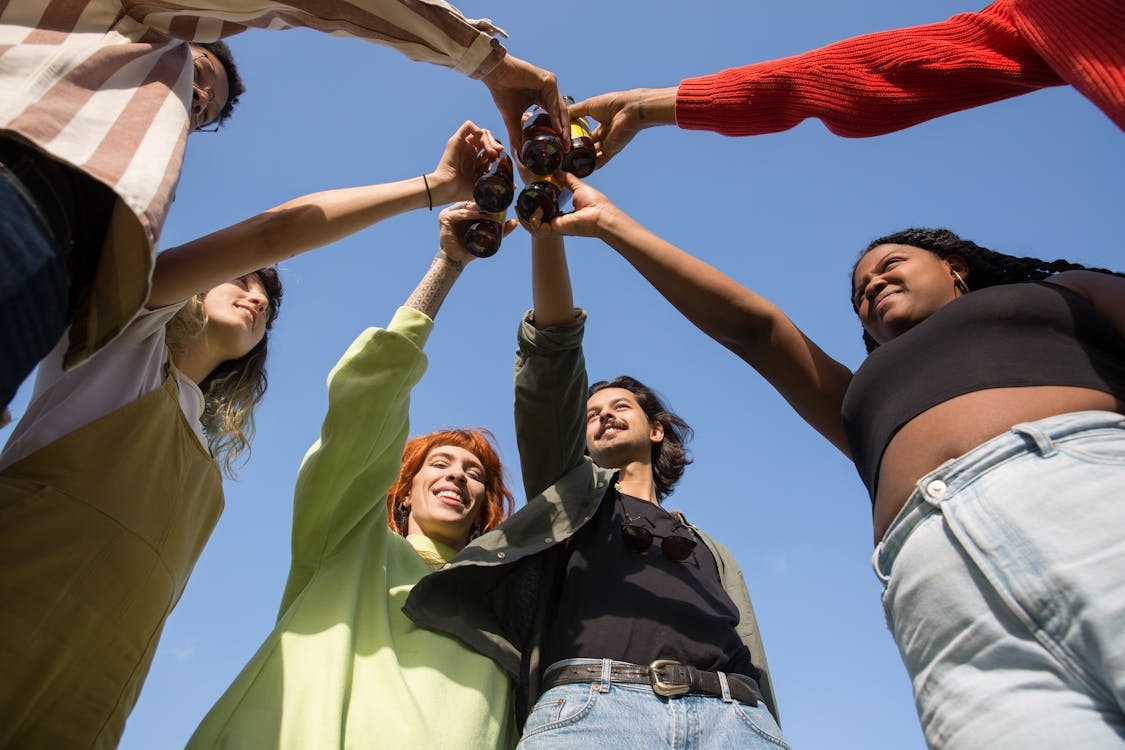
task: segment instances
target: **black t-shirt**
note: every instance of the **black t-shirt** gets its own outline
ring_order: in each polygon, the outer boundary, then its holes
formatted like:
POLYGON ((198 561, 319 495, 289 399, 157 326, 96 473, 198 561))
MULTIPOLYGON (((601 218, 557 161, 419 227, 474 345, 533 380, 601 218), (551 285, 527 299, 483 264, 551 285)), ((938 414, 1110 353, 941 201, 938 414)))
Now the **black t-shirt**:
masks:
POLYGON ((739 619, 737 608, 722 587, 715 559, 704 543, 670 513, 654 504, 608 490, 593 518, 573 537, 556 615, 547 630, 542 662, 544 667, 566 658, 606 658, 643 665, 658 659, 672 659, 703 670, 742 674, 757 678, 759 674, 736 630, 739 619), (643 553, 626 547, 620 526, 626 522, 625 514, 658 537, 683 535, 698 541, 689 557, 681 562, 669 560, 662 551, 659 538, 643 553))

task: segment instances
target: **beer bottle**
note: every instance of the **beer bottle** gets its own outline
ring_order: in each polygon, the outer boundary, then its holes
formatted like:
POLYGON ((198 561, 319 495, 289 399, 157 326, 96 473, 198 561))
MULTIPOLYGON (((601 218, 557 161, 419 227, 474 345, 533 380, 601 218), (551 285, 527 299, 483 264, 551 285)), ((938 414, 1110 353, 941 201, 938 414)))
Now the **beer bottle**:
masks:
POLYGON ((503 231, 507 213, 503 209, 497 212, 489 212, 484 217, 462 223, 462 238, 466 250, 476 257, 485 258, 495 255, 499 250, 503 237, 503 231))
POLYGON ((501 153, 499 157, 493 158, 482 148, 477 155, 473 193, 474 200, 482 211, 492 213, 504 211, 511 205, 515 193, 514 170, 510 156, 506 153, 501 153))
MULTIPOLYGON (((570 123, 571 143, 570 149, 565 155, 562 162, 562 169, 580 178, 584 178, 593 172, 596 166, 596 151, 588 121, 584 117, 572 118, 570 123)), ((569 104, 574 104, 574 99, 569 96, 565 96, 564 100, 569 104)))
POLYGON ((516 201, 516 211, 519 218, 526 222, 530 220, 532 216, 540 207, 543 211, 541 221, 549 221, 559 214, 559 204, 562 193, 562 188, 556 184, 552 177, 543 177, 527 185, 519 194, 516 201))
POLYGON ((549 112, 537 105, 533 105, 523 114, 522 127, 522 140, 520 152, 520 160, 529 170, 538 175, 543 176, 552 174, 558 170, 562 162, 563 152, 562 140, 559 134, 552 126, 549 112))

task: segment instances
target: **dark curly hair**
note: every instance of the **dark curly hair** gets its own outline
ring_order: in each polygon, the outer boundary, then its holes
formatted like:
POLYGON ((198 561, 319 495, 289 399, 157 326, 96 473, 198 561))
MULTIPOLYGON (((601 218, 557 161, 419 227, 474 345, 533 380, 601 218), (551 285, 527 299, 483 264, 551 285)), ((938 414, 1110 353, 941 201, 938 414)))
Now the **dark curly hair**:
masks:
POLYGON ((669 409, 654 391, 630 376, 623 375, 608 381, 598 381, 589 386, 588 398, 597 392, 609 388, 622 388, 632 393, 650 422, 658 422, 663 426, 664 436, 661 442, 652 446, 652 465, 657 497, 661 502, 670 494, 692 459, 686 445, 693 435, 691 427, 680 417, 669 409))
POLYGON ((227 101, 221 110, 215 124, 220 127, 229 119, 240 97, 246 89, 239 73, 229 46, 225 42, 219 41, 205 43, 198 43, 199 47, 207 50, 217 58, 223 66, 227 77, 229 91, 227 101))
MULTIPOLYGON (((970 290, 999 285, 1042 280, 1056 273, 1069 270, 1088 270, 1119 276, 1125 276, 1120 273, 1101 268, 1094 268, 1064 260, 1046 261, 1038 258, 1011 256, 982 247, 971 241, 963 239, 950 230, 942 228, 909 228, 872 240, 859 255, 852 267, 849 279, 849 295, 853 284, 855 269, 860 259, 873 249, 881 245, 896 244, 924 249, 943 259, 953 255, 958 255, 964 258, 969 270, 966 282, 970 290)), ((864 330, 863 338, 868 354, 880 345, 864 330)))

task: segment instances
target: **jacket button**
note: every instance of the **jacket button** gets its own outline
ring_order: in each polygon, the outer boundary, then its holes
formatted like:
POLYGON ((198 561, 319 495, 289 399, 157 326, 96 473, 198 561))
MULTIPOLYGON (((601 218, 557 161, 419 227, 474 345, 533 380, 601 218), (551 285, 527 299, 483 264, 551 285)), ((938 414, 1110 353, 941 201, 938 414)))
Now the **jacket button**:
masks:
POLYGON ((936 480, 929 482, 926 488, 927 494, 936 499, 943 497, 947 488, 946 483, 940 480, 936 480))
POLYGON ((547 537, 544 539, 544 543, 549 544, 550 544, 554 541, 553 540, 551 537, 547 537))

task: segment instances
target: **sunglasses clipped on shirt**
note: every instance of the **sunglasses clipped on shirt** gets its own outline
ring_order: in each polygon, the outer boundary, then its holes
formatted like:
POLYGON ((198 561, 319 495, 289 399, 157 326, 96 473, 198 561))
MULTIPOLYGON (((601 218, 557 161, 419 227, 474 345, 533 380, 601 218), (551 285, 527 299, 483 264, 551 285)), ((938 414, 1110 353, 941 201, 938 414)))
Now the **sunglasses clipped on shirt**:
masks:
POLYGON ((621 511, 626 520, 621 526, 622 538, 626 548, 636 552, 643 552, 650 548, 656 538, 661 540, 660 548, 665 557, 669 560, 675 562, 682 562, 691 556, 697 543, 693 533, 689 527, 682 523, 675 529, 684 528, 692 537, 678 535, 660 536, 635 522, 648 520, 641 517, 632 517, 626 511, 619 492, 618 499, 621 511))

